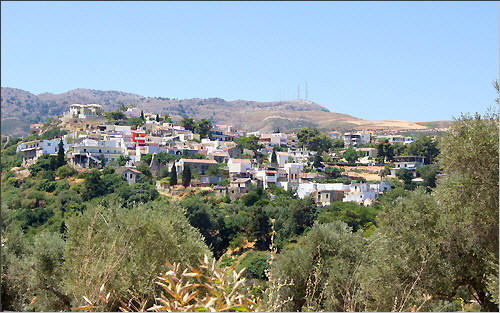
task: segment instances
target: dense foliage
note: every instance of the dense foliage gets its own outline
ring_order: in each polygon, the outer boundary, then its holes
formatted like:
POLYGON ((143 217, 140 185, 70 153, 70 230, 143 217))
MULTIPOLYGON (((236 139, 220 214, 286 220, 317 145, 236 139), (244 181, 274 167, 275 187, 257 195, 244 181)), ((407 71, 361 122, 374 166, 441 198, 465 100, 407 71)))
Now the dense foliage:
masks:
MULTIPOLYGON (((393 182, 393 189, 385 193, 371 206, 339 202, 320 208, 312 197, 298 198, 294 190, 253 188, 238 200, 217 196, 212 192, 189 193, 180 199, 161 195, 154 186, 152 173, 147 165, 151 157, 146 155, 138 168, 142 173, 140 181, 131 185, 110 166, 100 170, 77 171, 65 163, 63 158, 44 156, 26 170, 19 169, 23 157, 15 152, 17 139, 7 142, 2 152, 2 309, 16 311, 71 311, 105 297, 99 309, 118 311, 130 299, 141 299, 143 308, 185 308, 195 304, 198 308, 227 308, 224 303, 246 299, 244 304, 231 306, 234 310, 291 311, 414 311, 498 310, 498 185, 498 114, 489 113, 483 116, 462 116, 440 140, 421 138, 404 147, 382 142, 377 146, 380 158, 387 161, 398 155, 423 155, 432 163, 414 170, 397 170, 402 183, 393 182), (171 289, 181 281, 194 285, 184 290, 171 289), (208 256, 200 269, 193 268, 204 255, 208 256), (196 286, 197 277, 208 280, 204 287, 196 286), (171 293, 188 297, 175 300, 171 293), (261 296, 262 303, 249 301, 261 296), (423 182, 415 183, 414 176, 422 178, 423 182), (224 279, 210 280, 211 274, 224 279), (224 288, 233 288, 236 293, 226 292, 224 288), (247 278, 245 284, 239 282, 241 277, 247 278), (164 302, 154 301, 160 295, 164 302), (164 285, 157 285, 157 276, 164 285), (166 261, 180 265, 168 266, 166 261)), ((300 133, 299 141, 304 145, 322 152, 338 148, 334 142, 310 128, 300 133)), ((191 176, 187 166, 178 178, 175 165, 161 171, 160 178, 167 178, 177 189, 190 190, 191 176)), ((326 166, 324 173, 327 180, 347 179, 339 166, 326 166)), ((258 136, 237 140, 240 148, 258 152, 258 136)), ((159 162, 171 164, 179 157, 158 153, 159 162)), ((376 170, 382 179, 390 174, 389 166, 376 170)), ((352 161, 357 156, 352 148, 343 153, 352 161)), ((218 167, 212 167, 206 172, 217 176, 223 171, 218 167)))

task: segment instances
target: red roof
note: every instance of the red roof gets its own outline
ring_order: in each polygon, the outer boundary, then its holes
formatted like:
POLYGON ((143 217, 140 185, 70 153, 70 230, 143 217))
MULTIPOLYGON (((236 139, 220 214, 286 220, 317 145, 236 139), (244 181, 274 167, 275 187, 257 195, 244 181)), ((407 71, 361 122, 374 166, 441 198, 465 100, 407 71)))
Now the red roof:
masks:
POLYGON ((248 159, 231 159, 231 162, 236 163, 250 163, 252 162, 248 159))

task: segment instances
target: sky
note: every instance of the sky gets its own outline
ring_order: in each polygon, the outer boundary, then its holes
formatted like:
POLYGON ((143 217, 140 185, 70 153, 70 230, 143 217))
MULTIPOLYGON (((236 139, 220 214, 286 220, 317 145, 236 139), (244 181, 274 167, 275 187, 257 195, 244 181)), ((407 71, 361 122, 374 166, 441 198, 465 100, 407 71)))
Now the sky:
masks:
POLYGON ((499 77, 499 2, 215 2, 7 2, 1 1, 1 86, 26 90, 35 94, 46 92, 61 93, 78 88, 116 90, 154 97, 185 98, 202 98, 217 97, 229 100, 274 101, 296 99, 300 87, 300 98, 305 99, 307 83, 308 99, 336 112, 370 120, 400 120, 421 121, 450 120, 464 112, 484 112, 493 105, 497 94, 491 83, 499 77))

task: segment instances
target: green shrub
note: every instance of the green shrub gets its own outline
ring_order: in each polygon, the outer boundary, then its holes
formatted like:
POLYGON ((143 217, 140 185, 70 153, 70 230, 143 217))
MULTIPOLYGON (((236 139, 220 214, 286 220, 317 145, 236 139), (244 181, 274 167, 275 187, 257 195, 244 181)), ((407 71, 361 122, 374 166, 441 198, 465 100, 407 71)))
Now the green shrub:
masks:
POLYGON ((221 180, 216 184, 219 186, 220 186, 224 187, 229 185, 230 183, 231 182, 227 179, 223 179, 221 180))
POLYGON ((10 186, 17 187, 18 183, 18 180, 14 177, 10 177, 6 179, 6 184, 10 186))
POLYGON ((70 188, 70 186, 68 182, 64 180, 60 180, 56 182, 56 186, 55 193, 57 195, 61 192, 70 188))
POLYGON ((43 179, 47 180, 54 181, 55 177, 55 172, 52 170, 43 170, 39 172, 38 173, 36 176, 37 179, 43 179))
POLYGON ((48 192, 52 192, 55 190, 57 185, 56 182, 47 180, 48 179, 43 179, 38 185, 36 190, 48 192))
POLYGON ((242 246, 245 242, 245 237, 241 234, 240 234, 236 236, 230 241, 229 248, 234 250, 235 249, 242 246))
POLYGON ((244 256, 237 267, 236 267, 238 271, 244 268, 246 269, 244 275, 248 278, 254 278, 264 280, 262 279, 267 279, 266 272, 269 268, 270 252, 259 252, 251 251, 244 256))
POLYGON ((54 171, 56 168, 56 159, 47 154, 43 154, 43 155, 39 157, 36 163, 30 166, 29 167, 30 172, 33 177, 37 176, 37 174, 41 171, 54 171))
POLYGON ((61 178, 65 178, 73 176, 78 172, 70 166, 68 165, 63 165, 56 170, 55 174, 56 176, 61 178))

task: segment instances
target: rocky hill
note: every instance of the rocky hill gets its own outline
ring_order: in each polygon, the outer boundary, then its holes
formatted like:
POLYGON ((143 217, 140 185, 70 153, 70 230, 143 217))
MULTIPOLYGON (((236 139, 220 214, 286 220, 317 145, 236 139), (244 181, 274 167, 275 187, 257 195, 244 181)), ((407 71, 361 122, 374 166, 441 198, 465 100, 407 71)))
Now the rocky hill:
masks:
POLYGON ((219 98, 202 99, 198 98, 186 99, 173 99, 162 97, 145 97, 140 95, 118 91, 106 91, 86 89, 76 89, 60 94, 44 93, 37 95, 15 88, 1 87, 2 134, 19 136, 26 135, 29 129, 29 124, 34 123, 44 122, 69 110, 69 105, 75 103, 97 103, 103 105, 104 111, 113 111, 118 109, 123 105, 129 107, 137 107, 147 112, 168 113, 172 115, 189 116, 197 119, 206 118, 218 123, 230 124, 247 131, 257 131, 294 130, 310 126, 326 130, 348 130, 367 129, 378 130, 382 129, 399 130, 424 130, 431 129, 433 124, 426 125, 412 122, 400 121, 368 121, 356 118, 349 115, 331 112, 322 106, 311 101, 301 100, 262 102, 241 100, 229 101, 219 98))

